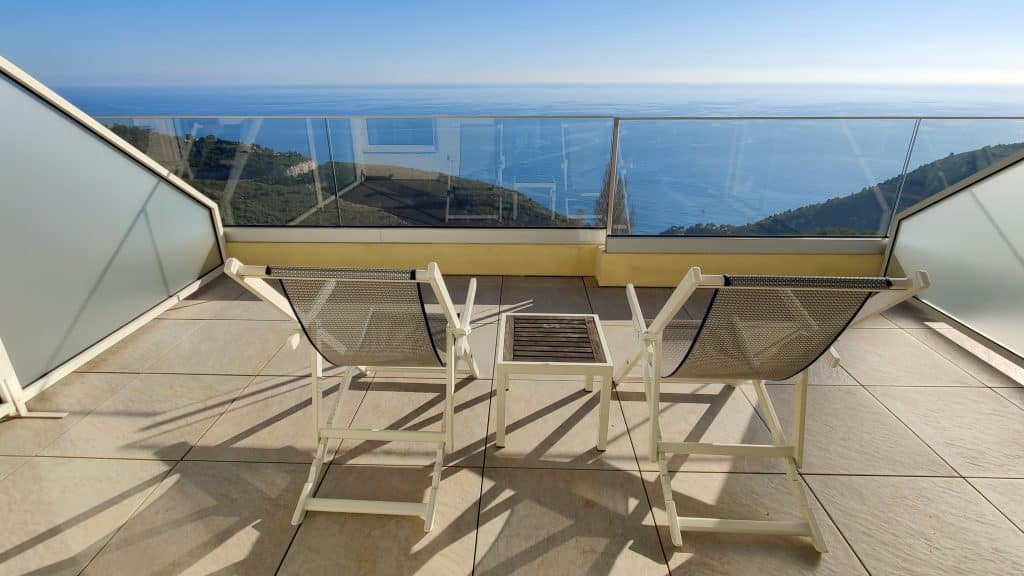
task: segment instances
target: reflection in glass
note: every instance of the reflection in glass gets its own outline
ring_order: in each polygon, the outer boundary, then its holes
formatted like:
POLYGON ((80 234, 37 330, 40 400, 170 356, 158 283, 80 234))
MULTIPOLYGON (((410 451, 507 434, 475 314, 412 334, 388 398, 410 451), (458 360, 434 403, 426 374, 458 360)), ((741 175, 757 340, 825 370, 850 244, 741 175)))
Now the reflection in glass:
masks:
POLYGON ((329 147, 323 119, 249 119, 227 118, 167 119, 145 118, 141 119, 105 119, 108 127, 217 202, 225 225, 336 225, 338 218, 336 199, 333 194, 333 181, 325 183, 319 166, 329 160, 329 147))
POLYGON ((783 236, 828 235, 885 235, 914 125, 914 120, 868 120, 697 120, 621 121, 617 197, 626 206, 613 229, 615 234, 783 236))
POLYGON ((991 165, 1010 156, 1024 152, 1024 120, 1004 119, 979 119, 965 120, 926 119, 921 121, 908 168, 907 178, 900 197, 899 212, 929 197, 991 165))
POLYGON ((417 119, 395 118, 355 118, 350 123, 353 162, 356 170, 355 182, 340 193, 343 225, 382 226, 446 226, 561 227, 601 226, 599 198, 610 151, 611 120, 460 118, 417 119))

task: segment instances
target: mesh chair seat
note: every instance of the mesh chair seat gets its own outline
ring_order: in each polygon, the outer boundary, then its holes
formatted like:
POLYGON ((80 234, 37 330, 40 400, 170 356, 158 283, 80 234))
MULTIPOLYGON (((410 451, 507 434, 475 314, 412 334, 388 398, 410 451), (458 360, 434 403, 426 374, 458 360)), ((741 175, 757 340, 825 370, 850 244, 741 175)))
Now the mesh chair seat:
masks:
POLYGON ((443 313, 428 313, 424 304, 423 283, 415 281, 415 270, 376 269, 321 268, 275 266, 266 268, 268 276, 281 282, 286 296, 306 336, 323 358, 337 366, 385 366, 408 367, 444 366, 447 320, 443 313))
MULTIPOLYGON (((710 305, 691 338, 692 344, 679 356, 679 345, 673 344, 671 350, 679 360, 662 364, 670 370, 663 377, 782 381, 803 371, 829 348, 853 319, 870 296, 891 286, 887 278, 740 276, 726 276, 724 287, 715 289, 710 305)), ((676 328, 675 340, 688 337, 689 324, 684 328, 676 328)), ((663 338, 668 343, 668 327, 663 338)))

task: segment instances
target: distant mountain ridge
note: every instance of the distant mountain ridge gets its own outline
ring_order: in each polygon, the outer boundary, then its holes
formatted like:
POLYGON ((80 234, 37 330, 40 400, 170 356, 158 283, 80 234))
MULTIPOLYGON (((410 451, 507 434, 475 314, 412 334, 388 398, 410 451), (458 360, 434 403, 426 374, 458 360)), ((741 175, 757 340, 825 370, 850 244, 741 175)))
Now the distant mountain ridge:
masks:
MULTIPOLYGON (((736 236, 837 235, 884 234, 888 211, 880 208, 892 205, 900 184, 900 176, 895 176, 873 187, 867 187, 855 193, 774 214, 756 222, 740 225, 706 223, 688 226, 671 226, 660 235, 736 236), (886 222, 878 221, 881 215, 886 222)), ((989 146, 949 156, 920 166, 908 172, 897 210, 908 207, 1019 151, 1024 150, 1024 142, 989 146)))

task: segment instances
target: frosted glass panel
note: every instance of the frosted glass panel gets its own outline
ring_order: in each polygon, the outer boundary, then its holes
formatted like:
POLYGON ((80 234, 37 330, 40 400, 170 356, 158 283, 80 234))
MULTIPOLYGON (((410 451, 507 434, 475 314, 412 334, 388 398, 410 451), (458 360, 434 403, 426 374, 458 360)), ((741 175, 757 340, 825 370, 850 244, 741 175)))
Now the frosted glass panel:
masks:
POLYGON ((0 224, 0 260, 5 268, 0 286, 0 334, 21 383, 25 386, 135 318, 221 263, 210 211, 63 114, 8 79, 0 75, 0 224))
POLYGON ((1020 355, 1024 352, 1024 230, 1019 226, 1020 215, 1024 213, 1024 163, 1017 164, 999 172, 902 220, 895 241, 890 273, 899 274, 918 269, 927 269, 933 284, 920 298, 939 308, 987 337, 1020 355))

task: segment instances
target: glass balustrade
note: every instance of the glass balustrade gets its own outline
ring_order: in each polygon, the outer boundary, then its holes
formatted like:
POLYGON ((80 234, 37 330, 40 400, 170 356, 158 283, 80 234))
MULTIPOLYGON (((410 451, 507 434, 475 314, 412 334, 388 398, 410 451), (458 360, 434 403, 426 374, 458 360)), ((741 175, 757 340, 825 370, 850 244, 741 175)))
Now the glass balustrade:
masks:
POLYGON ((608 228, 612 235, 801 237, 816 236, 885 237, 895 214, 1024 147, 1024 119, 811 118, 676 118, 353 116, 348 117, 103 117, 102 122, 217 202, 226 226, 569 228, 608 228))

